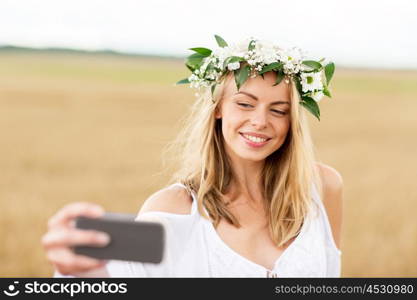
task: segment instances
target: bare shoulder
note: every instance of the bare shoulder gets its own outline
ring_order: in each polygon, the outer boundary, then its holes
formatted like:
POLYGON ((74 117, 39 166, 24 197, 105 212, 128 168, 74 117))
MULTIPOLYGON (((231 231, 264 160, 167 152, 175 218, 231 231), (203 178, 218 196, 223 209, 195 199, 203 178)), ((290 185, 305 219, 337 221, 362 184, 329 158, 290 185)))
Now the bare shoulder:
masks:
POLYGON ((316 166, 319 172, 320 176, 322 180, 323 188, 323 193, 328 195, 331 194, 336 193, 340 193, 343 188, 343 179, 339 172, 335 169, 334 168, 322 163, 318 162, 316 162, 316 166))
POLYGON ((169 186, 158 191, 153 194, 147 199, 146 199, 139 212, 139 215, 145 212, 155 211, 166 212, 176 214, 190 214, 191 210, 192 200, 191 196, 186 189, 180 186, 169 186))
POLYGON ((337 170, 332 167, 327 165, 320 162, 316 162, 316 166, 318 169, 321 176, 321 178, 323 182, 323 187, 326 187, 327 189, 334 190, 341 189, 343 186, 343 179, 341 175, 337 170))
POLYGON ((329 166, 322 163, 317 162, 315 167, 317 167, 322 180, 323 196, 323 201, 329 220, 332 230, 334 240, 337 247, 340 248, 341 232, 342 223, 343 207, 343 179, 339 172, 335 169, 329 166))

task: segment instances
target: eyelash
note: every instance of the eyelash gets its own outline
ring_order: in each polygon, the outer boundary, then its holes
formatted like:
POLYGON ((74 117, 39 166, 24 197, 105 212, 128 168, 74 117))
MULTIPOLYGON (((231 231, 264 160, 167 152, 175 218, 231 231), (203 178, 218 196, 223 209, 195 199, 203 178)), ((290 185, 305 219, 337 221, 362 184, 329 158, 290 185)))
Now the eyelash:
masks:
MULTIPOLYGON (((244 103, 236 103, 239 105, 246 108, 251 107, 252 107, 252 105, 244 103)), ((274 112, 278 113, 282 115, 286 115, 286 112, 275 110, 271 110, 274 112)))
POLYGON ((250 107, 254 107, 252 105, 244 103, 238 103, 238 105, 239 105, 246 108, 250 107))

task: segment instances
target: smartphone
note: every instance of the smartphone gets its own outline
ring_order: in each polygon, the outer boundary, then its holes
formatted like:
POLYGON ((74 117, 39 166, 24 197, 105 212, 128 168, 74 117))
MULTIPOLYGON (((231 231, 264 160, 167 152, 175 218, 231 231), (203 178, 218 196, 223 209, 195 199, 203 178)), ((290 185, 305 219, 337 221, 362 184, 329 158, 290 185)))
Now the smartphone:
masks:
POLYGON ((78 229, 85 229, 105 232, 110 236, 111 240, 109 244, 103 247, 80 245, 72 248, 76 254, 84 255, 99 259, 109 259, 142 262, 158 264, 162 262, 165 242, 165 232, 162 224, 156 222, 140 221, 135 221, 135 215, 115 213, 107 213, 99 218, 91 218, 80 216, 75 219, 75 227, 78 229))

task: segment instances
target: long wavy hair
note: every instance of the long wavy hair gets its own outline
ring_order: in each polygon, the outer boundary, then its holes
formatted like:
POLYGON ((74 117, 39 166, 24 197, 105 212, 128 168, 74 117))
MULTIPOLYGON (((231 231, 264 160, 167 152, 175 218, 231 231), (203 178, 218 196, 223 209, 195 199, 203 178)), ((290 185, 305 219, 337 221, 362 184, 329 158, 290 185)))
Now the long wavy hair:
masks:
MULTIPOLYGON (((233 80, 233 74, 229 73, 216 88, 213 95, 209 90, 200 95, 197 100, 192 106, 189 114, 182 119, 182 129, 174 141, 168 144, 165 153, 164 166, 170 161, 175 170, 168 183, 181 182, 197 195, 198 209, 202 216, 212 221, 216 228, 222 218, 236 227, 240 227, 239 221, 230 211, 222 196, 228 190, 233 178, 232 168, 226 152, 221 127, 221 119, 215 119, 215 113, 224 95, 225 87, 229 80, 233 80), (208 216, 204 211, 203 207, 207 210, 208 216)), ((312 200, 312 183, 316 186, 320 197, 322 193, 320 178, 315 163, 314 150, 304 109, 299 103, 299 96, 294 82, 290 80, 291 107, 290 112, 290 126, 285 140, 281 147, 267 157, 261 175, 263 186, 262 196, 267 213, 269 230, 272 240, 278 247, 284 245, 292 238, 299 234, 312 200)))

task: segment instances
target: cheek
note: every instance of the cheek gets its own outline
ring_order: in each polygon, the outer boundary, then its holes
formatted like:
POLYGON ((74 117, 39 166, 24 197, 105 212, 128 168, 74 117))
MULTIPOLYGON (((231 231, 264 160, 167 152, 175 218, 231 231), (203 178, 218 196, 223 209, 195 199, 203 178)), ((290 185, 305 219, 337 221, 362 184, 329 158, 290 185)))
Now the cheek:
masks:
POLYGON ((275 130, 277 137, 277 141, 281 143, 284 141, 289 131, 290 125, 289 127, 289 122, 285 121, 282 122, 276 126, 275 130))
POLYGON ((241 111, 233 110, 228 111, 226 110, 222 118, 222 128, 224 136, 228 135, 229 136, 235 134, 237 134, 239 130, 243 125, 245 121, 245 116, 243 115, 241 111))

